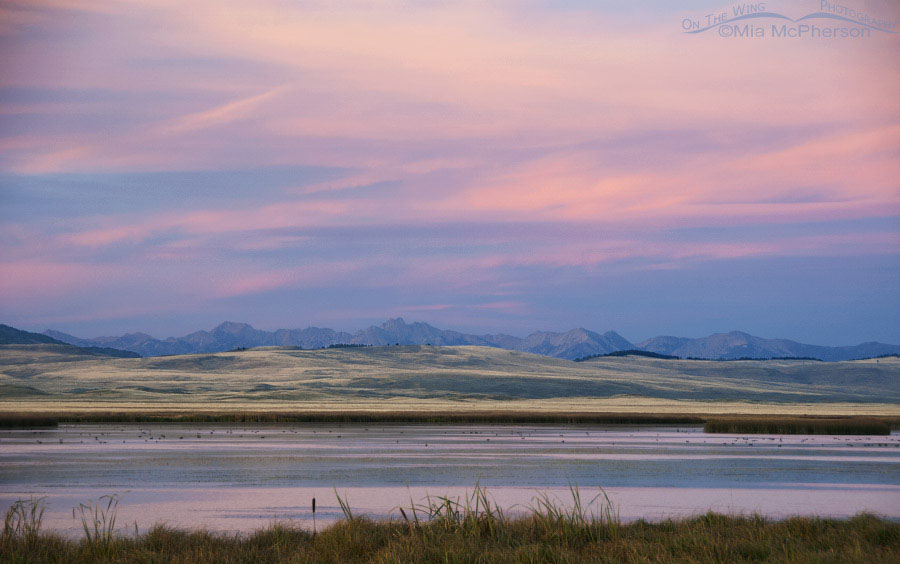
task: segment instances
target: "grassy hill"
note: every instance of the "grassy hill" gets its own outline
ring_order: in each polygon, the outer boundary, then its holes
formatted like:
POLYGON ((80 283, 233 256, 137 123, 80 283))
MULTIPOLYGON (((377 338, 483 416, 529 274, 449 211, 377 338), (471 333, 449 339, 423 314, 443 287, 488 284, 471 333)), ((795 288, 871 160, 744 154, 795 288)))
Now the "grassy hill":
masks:
POLYGON ((686 412, 697 410, 696 404, 706 405, 706 411, 728 412, 727 404, 804 406, 815 404, 889 405, 900 411, 900 358, 830 363, 791 360, 714 362, 630 357, 602 357, 579 363, 526 353, 476 346, 445 347, 405 346, 306 350, 272 347, 224 353, 129 359, 98 357, 74 353, 71 347, 49 344, 0 346, 0 408, 88 406, 122 407, 241 406, 246 408, 275 405, 291 408, 352 408, 356 406, 384 409, 491 408, 540 409, 597 409, 614 406, 653 411, 655 406, 678 405, 686 412))

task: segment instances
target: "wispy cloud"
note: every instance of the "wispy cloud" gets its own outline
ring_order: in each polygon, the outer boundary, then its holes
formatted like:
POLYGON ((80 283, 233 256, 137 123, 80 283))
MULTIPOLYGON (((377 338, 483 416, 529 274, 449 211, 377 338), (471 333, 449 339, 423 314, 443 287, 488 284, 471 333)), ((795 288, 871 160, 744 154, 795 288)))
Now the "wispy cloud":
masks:
MULTIPOLYGON (((397 310, 431 312, 470 320, 489 315, 525 318, 565 300, 543 295, 554 280, 590 280, 604 272, 633 273, 635 284, 650 272, 681 272, 728 261, 833 258, 835 267, 861 256, 898 256, 900 199, 900 76, 896 66, 897 38, 881 35, 862 41, 727 41, 712 34, 687 37, 679 32, 682 7, 668 4, 566 7, 536 3, 220 2, 128 1, 41 0, 0 5, 0 174, 16 179, 15 188, 0 186, 2 199, 3 309, 24 316, 41 295, 61 309, 76 296, 101 310, 128 312, 129 287, 164 307, 166 286, 191 308, 232 307, 244 297, 260 308, 292 294, 300 304, 310 287, 322 290, 320 312, 337 310, 330 288, 349 287, 359 300, 390 295, 397 310), (210 171, 247 178, 246 188, 208 189, 214 197, 197 200, 189 176, 148 182, 111 173, 210 171), (330 167, 341 171, 307 181, 289 178, 262 192, 252 179, 276 168, 301 166, 330 167), (47 205, 47 199, 70 201, 78 187, 94 180, 112 186, 100 196, 83 196, 77 212, 47 205), (673 233, 718 226, 730 236, 685 242, 673 233), (139 191, 148 192, 141 205, 112 205, 139 191), (826 235, 810 225, 835 225, 826 235)), ((900 17, 900 7, 877 4, 884 17, 900 17)), ((363 304, 349 304, 344 311, 363 311, 363 304)), ((580 286, 582 302, 594 298, 580 286)))
POLYGON ((178 117, 168 121, 160 126, 161 132, 165 134, 174 134, 194 132, 239 120, 251 117, 255 111, 268 101, 287 91, 285 87, 276 87, 265 92, 229 102, 225 104, 202 111, 178 117))

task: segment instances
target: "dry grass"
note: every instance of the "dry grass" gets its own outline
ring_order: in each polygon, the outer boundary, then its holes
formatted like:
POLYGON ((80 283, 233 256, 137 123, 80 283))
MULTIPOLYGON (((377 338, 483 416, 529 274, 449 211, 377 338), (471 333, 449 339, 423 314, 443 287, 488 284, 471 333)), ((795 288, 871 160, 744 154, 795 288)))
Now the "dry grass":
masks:
POLYGON ((422 346, 318 350, 256 349, 241 352, 134 359, 101 358, 66 355, 49 345, 0 346, 0 409, 8 411, 206 411, 445 411, 612 412, 691 414, 740 413, 900 415, 900 360, 829 363, 798 361, 744 361, 721 363, 629 357, 611 357, 579 363, 535 355, 481 347, 432 347, 422 346))
POLYGON ((347 507, 345 519, 316 534, 279 523, 249 535, 231 536, 200 531, 180 531, 158 525, 143 535, 113 536, 100 542, 91 539, 73 540, 46 533, 17 534, 5 532, 0 540, 0 562, 11 563, 165 562, 170 563, 429 563, 470 562, 474 563, 585 562, 626 564, 635 563, 757 563, 762 562, 879 564, 900 562, 900 524, 863 514, 848 520, 794 518, 773 522, 760 517, 739 517, 711 514, 680 521, 622 524, 601 500, 598 513, 573 490, 576 502, 571 509, 562 509, 549 502, 535 506, 531 515, 509 519, 479 487, 474 494, 465 500, 437 498, 424 506, 406 508, 402 522, 375 522, 355 517, 347 507))
POLYGON ((194 412, 149 410, 143 411, 49 411, 39 416, 27 413, 11 412, 0 412, 0 428, 52 427, 62 423, 277 423, 285 424, 330 423, 491 424, 600 425, 705 425, 704 431, 710 433, 828 434, 867 435, 888 435, 891 428, 900 429, 900 417, 890 416, 793 417, 789 418, 776 414, 763 414, 726 418, 697 414, 648 413, 495 411, 432 412, 428 411, 239 411, 194 412))
POLYGON ((222 411, 216 412, 114 411, 90 411, 86 412, 47 412, 39 417, 25 413, 9 412, 0 412, 0 427, 29 427, 28 422, 41 423, 33 426, 52 426, 62 423, 281 423, 404 423, 449 424, 481 423, 488 424, 587 424, 598 425, 613 424, 636 425, 699 425, 706 421, 703 417, 685 414, 646 414, 571 412, 485 411, 457 412, 398 411, 390 412, 368 411, 318 411, 314 412, 268 411, 222 411))

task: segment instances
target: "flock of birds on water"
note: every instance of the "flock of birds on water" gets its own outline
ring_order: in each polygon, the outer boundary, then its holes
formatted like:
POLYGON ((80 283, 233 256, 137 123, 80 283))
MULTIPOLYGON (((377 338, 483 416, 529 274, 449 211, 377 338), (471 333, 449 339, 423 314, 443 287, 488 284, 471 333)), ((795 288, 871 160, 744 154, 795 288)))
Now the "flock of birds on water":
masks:
MULTIPOLYGON (((112 437, 126 435, 121 444, 147 443, 158 444, 168 441, 180 441, 208 437, 231 440, 248 438, 258 440, 279 439, 285 436, 299 436, 305 439, 322 440, 343 440, 348 431, 354 439, 363 438, 359 429, 346 428, 336 433, 333 429, 271 428, 267 429, 233 428, 226 427, 214 429, 200 427, 183 429, 173 434, 170 429, 161 428, 156 430, 139 425, 135 428, 120 425, 113 431, 92 430, 90 425, 65 425, 55 430, 38 430, 25 432, 45 438, 34 438, 35 444, 85 444, 85 439, 96 444, 119 443, 112 437), (56 437, 56 442, 48 440, 46 436, 61 433, 66 437, 56 437)), ((546 444, 549 436, 548 429, 510 430, 508 434, 495 429, 485 430, 456 428, 441 432, 444 440, 416 438, 404 441, 404 445, 425 447, 447 445, 465 436, 483 436, 485 443, 491 443, 491 437, 503 441, 509 436, 523 440, 536 437, 546 444)), ((751 435, 747 436, 725 436, 707 435, 693 441, 685 438, 684 443, 700 446, 784 447, 784 436, 751 435)), ((887 447, 900 448, 900 436, 889 437, 887 442, 875 441, 869 436, 853 437, 844 436, 839 439, 842 443, 832 442, 828 446, 863 447, 887 447)), ((566 444, 567 437, 572 448, 589 446, 599 452, 603 449, 594 445, 586 445, 578 439, 581 435, 572 431, 567 434, 559 434, 557 443, 566 444)), ((787 446, 796 447, 802 445, 822 447, 822 437, 815 438, 807 436, 787 446)), ((628 442, 627 437, 619 442, 619 449, 645 447, 643 443, 628 442)), ((675 438, 656 433, 653 443, 671 444, 675 438)), ((674 428, 666 433, 698 433, 696 428, 674 428)), ((584 436, 603 439, 604 430, 586 431, 584 436)), ((384 427, 374 431, 387 434, 390 430, 403 436, 406 431, 384 427)), ((616 441, 609 441, 605 446, 616 447, 616 441)), ((362 433, 372 433, 372 428, 362 428, 362 433)), ((396 438, 393 443, 400 444, 401 439, 396 438)), ((27 435, 17 441, 27 440, 27 435)))

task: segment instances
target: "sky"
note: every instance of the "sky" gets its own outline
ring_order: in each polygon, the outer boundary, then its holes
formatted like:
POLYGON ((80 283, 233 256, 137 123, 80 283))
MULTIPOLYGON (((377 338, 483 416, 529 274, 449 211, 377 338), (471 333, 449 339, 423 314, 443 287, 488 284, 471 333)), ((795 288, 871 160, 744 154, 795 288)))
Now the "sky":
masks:
POLYGON ((615 330, 633 342, 663 334, 697 337, 732 329, 832 346, 874 340, 900 344, 900 4, 892 0, 770 1, 761 9, 788 17, 747 19, 691 34, 693 24, 742 6, 715 1, 419 1, 0 0, 0 322, 31 330, 58 329, 83 337, 142 331, 164 339, 235 320, 266 329, 322 326, 350 331, 397 316, 463 331, 527 334, 535 330, 615 330), (773 37, 772 25, 820 27, 819 36, 773 37), (858 37, 823 37, 824 29, 869 30, 858 37), (839 11, 873 27, 834 18, 839 11), (831 16, 792 21, 823 10, 831 16))

